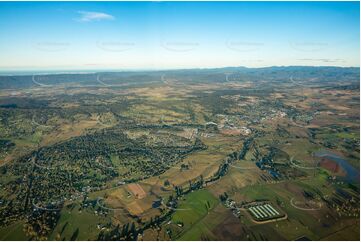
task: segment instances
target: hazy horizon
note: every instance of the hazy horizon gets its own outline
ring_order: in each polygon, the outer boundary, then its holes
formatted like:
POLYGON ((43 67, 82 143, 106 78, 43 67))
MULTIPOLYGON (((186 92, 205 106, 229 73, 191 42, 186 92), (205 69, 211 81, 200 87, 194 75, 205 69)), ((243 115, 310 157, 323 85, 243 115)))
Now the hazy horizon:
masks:
POLYGON ((84 74, 106 72, 115 72, 113 73, 122 72, 155 72, 160 71, 160 72, 164 71, 191 70, 204 70, 234 68, 258 69, 277 68, 290 68, 294 67, 311 68, 361 68, 358 66, 313 66, 309 65, 309 66, 303 65, 305 66, 298 66, 293 65, 289 66, 262 66, 258 67, 236 66, 209 67, 179 68, 175 68, 153 69, 97 69, 61 69, 35 70, 0 70, 0 76, 5 76, 28 75, 44 75, 67 74, 84 74))

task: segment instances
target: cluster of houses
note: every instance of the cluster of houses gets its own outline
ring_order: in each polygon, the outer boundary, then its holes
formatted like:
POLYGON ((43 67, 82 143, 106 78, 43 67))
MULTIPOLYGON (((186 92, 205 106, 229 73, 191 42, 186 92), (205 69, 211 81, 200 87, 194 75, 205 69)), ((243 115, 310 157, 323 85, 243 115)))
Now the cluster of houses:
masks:
POLYGON ((240 207, 237 206, 235 201, 229 198, 227 198, 224 203, 224 205, 228 208, 232 210, 233 215, 237 217, 238 218, 242 217, 241 216, 241 211, 240 207))

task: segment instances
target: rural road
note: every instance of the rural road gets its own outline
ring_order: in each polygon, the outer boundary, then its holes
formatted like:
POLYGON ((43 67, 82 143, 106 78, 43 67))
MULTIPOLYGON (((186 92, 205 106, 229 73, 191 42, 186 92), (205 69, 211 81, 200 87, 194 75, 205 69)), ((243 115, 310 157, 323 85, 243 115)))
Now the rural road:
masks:
POLYGON ((52 85, 49 85, 41 83, 35 80, 35 75, 33 75, 32 78, 33 83, 42 87, 52 87, 52 85))
POLYGON ((307 211, 311 211, 320 210, 322 207, 322 203, 320 202, 316 204, 320 207, 316 208, 305 208, 297 206, 294 201, 294 197, 292 198, 291 198, 290 202, 291 206, 297 209, 307 211))
POLYGON ((306 169, 311 170, 319 168, 317 166, 313 167, 306 167, 298 165, 293 162, 293 157, 291 157, 290 160, 291 165, 298 168, 302 169, 306 169))

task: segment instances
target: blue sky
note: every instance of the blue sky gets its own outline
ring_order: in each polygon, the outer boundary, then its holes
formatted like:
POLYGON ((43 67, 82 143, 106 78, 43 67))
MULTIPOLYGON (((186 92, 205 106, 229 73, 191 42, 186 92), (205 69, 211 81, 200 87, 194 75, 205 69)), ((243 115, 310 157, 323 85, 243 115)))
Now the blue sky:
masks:
POLYGON ((0 2, 0 70, 60 70, 115 69, 158 69, 204 67, 243 66, 254 67, 291 65, 334 66, 359 66, 360 50, 359 2, 0 2))

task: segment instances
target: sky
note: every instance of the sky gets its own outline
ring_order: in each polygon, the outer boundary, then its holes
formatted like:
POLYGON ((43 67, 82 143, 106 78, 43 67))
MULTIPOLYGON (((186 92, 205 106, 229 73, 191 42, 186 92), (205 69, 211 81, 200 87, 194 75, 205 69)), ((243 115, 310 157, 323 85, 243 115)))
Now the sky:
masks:
POLYGON ((360 66, 360 9, 359 2, 0 2, 0 71, 39 70, 105 70, 203 68, 234 66, 258 67, 275 66, 360 66))

